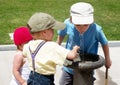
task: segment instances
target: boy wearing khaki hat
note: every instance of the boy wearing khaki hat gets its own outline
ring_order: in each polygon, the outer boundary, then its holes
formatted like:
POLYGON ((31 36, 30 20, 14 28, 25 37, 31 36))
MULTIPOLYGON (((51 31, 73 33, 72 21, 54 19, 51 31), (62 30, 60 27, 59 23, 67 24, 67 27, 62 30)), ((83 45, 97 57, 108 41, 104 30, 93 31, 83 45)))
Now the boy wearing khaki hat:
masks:
MULTIPOLYGON (((108 41, 105 35, 102 30, 102 27, 95 23, 94 22, 94 18, 93 14, 94 10, 91 4, 83 2, 79 2, 74 4, 73 4, 70 9, 70 18, 66 19, 65 22, 66 26, 65 29, 58 31, 58 36, 59 34, 57 41, 60 45, 61 44, 66 34, 67 36, 68 34, 68 39, 66 44, 66 48, 70 50, 76 45, 80 46, 80 52, 83 53, 88 53, 97 54, 98 50, 98 44, 99 42, 102 46, 105 57, 105 66, 106 68, 110 68, 111 64, 111 61, 109 53, 108 41)), ((73 69, 67 67, 63 67, 62 74, 60 81, 60 85, 73 85, 73 69)))
POLYGON ((25 45, 23 51, 23 55, 28 58, 29 64, 29 65, 31 72, 29 78, 27 82, 27 85, 54 85, 54 77, 56 66, 57 65, 63 65, 64 62, 66 58, 72 60, 77 57, 77 51, 79 48, 80 47, 76 46, 71 51, 66 49, 65 48, 60 46, 56 43, 52 41, 52 39, 54 35, 54 29, 58 29, 61 30, 65 28, 65 24, 57 21, 50 15, 45 13, 43 13, 39 12, 41 13, 36 13, 32 15, 28 22, 28 26, 30 30, 33 37, 33 40, 29 42, 29 43, 25 45))

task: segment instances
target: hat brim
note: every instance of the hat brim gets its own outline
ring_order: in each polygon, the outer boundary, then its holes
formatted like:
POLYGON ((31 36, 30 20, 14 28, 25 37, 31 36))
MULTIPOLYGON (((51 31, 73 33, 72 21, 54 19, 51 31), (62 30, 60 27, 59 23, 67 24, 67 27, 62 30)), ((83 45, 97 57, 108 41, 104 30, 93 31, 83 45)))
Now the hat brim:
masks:
POLYGON ((72 23, 75 24, 91 24, 95 21, 94 20, 93 16, 72 16, 72 23))
POLYGON ((64 29, 66 25, 64 23, 57 21, 56 20, 54 27, 53 25, 52 29, 61 30, 63 30, 64 29))

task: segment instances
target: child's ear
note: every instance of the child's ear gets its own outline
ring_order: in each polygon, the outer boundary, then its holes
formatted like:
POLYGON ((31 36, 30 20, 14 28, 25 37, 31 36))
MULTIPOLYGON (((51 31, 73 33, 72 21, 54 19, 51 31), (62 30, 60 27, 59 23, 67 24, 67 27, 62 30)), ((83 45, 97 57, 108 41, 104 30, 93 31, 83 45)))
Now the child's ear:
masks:
POLYGON ((41 35, 46 36, 47 30, 44 30, 40 32, 43 34, 41 35))
POLYGON ((47 30, 44 30, 43 33, 47 33, 47 30))

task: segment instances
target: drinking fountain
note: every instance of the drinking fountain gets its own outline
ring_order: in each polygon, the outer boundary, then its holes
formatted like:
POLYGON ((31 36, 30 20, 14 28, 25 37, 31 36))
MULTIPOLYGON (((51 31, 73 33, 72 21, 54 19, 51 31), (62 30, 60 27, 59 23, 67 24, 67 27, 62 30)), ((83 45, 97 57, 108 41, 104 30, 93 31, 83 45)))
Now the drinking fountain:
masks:
POLYGON ((73 69, 74 70, 73 81, 73 85, 95 85, 93 83, 94 79, 93 74, 94 74, 94 70, 101 67, 105 64, 105 60, 102 56, 94 54, 86 53, 79 53, 79 57, 77 57, 77 59, 72 60, 74 61, 68 60, 66 60, 64 64, 66 66, 73 69))

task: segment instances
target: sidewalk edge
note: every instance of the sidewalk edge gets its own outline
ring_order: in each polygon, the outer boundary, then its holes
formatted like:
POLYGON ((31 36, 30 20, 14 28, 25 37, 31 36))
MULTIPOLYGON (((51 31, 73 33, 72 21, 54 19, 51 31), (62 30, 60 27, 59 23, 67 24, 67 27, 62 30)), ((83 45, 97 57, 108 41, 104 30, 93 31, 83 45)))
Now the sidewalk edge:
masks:
MULTIPOLYGON (((0 45, 0 51, 7 51, 16 50, 17 48, 14 44, 10 44, 8 45, 0 45)), ((110 47, 120 47, 120 41, 110 41, 108 42, 110 47)), ((62 46, 65 46, 65 43, 62 43, 62 46)), ((99 46, 100 46, 100 45, 99 44, 99 46)))

